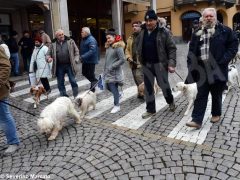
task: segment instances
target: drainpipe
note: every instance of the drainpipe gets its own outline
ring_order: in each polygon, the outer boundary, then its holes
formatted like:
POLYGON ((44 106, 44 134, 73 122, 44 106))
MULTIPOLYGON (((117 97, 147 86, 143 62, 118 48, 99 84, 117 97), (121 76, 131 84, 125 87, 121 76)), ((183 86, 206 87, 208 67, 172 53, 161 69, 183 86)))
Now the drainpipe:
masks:
POLYGON ((157 9, 156 5, 157 7, 156 0, 150 0, 150 5, 151 9, 153 9, 157 14, 157 11, 155 10, 157 9))

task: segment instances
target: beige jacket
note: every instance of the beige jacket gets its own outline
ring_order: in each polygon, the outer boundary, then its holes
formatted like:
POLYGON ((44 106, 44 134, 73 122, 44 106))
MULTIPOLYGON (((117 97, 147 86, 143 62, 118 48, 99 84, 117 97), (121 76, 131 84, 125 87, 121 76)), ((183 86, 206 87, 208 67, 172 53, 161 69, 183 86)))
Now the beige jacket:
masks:
MULTIPOLYGON (((134 38, 132 34, 128 39, 127 41, 127 45, 125 50, 126 60, 131 59, 133 60, 132 54, 133 56, 133 51, 132 47, 134 38)), ((141 68, 141 65, 139 61, 138 60, 137 58, 135 61, 137 64, 136 68, 137 66, 137 68, 141 68)), ((131 68, 133 68, 133 63, 129 62, 130 69, 131 68)))
MULTIPOLYGON (((74 41, 74 40, 68 37, 65 37, 67 41, 69 53, 71 65, 74 75, 76 75, 79 70, 77 67, 76 63, 80 62, 79 61, 79 50, 74 41)), ((56 60, 57 62, 56 55, 56 45, 57 41, 55 38, 49 48, 47 53, 46 55, 47 59, 49 56, 53 58, 52 71, 52 76, 55 77, 56 77, 56 60)))
POLYGON ((4 99, 4 98, 8 97, 10 91, 9 78, 11 71, 11 65, 9 60, 5 53, 4 49, 1 46, 0 49, 0 100, 4 99))

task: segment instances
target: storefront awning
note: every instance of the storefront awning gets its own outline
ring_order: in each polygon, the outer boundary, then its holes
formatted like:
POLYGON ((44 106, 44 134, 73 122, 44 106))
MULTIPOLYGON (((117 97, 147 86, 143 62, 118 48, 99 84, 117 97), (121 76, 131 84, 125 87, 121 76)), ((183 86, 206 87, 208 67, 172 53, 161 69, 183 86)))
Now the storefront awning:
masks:
POLYGON ((188 13, 187 13, 183 15, 182 15, 181 19, 183 20, 190 19, 200 18, 201 16, 199 13, 195 12, 190 12, 188 13))
POLYGON ((39 0, 0 0, 0 10, 15 10, 22 7, 25 7, 32 4, 38 2, 42 2, 39 0))
POLYGON ((146 6, 150 6, 150 0, 122 0, 122 1, 131 3, 136 4, 141 4, 146 6))

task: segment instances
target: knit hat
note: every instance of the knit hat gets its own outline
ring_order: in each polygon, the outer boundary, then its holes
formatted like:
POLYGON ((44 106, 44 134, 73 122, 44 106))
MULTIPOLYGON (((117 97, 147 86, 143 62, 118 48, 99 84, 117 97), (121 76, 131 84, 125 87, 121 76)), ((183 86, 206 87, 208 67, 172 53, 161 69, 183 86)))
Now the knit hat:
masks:
POLYGON ((145 21, 149 19, 157 20, 158 17, 157 16, 154 10, 151 9, 147 11, 145 15, 145 21))
POLYGON ((38 41, 38 42, 42 43, 42 41, 41 37, 35 37, 34 41, 38 41))

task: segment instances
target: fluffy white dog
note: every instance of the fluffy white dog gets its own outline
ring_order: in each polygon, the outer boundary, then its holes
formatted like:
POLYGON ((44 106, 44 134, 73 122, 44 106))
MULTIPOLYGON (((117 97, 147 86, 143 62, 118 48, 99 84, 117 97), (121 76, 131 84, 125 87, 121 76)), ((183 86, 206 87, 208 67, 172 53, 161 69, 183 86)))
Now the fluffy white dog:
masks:
POLYGON ((59 132, 62 128, 65 121, 65 118, 68 114, 74 117, 76 121, 76 122, 78 125, 81 121, 79 113, 75 110, 74 105, 71 100, 67 97, 59 97, 53 102, 44 108, 40 115, 40 117, 38 120, 37 124, 39 128, 41 133, 45 133, 50 136, 49 137, 48 140, 54 140, 57 136, 59 132))
POLYGON ((229 65, 228 68, 228 84, 227 82, 228 87, 228 91, 232 88, 234 84, 237 84, 240 89, 240 80, 238 71, 235 65, 229 65))
POLYGON ((192 107, 197 95, 198 90, 197 89, 197 85, 196 83, 188 84, 184 84, 184 82, 178 82, 174 88, 171 89, 175 92, 180 91, 182 92, 185 97, 186 95, 186 97, 188 101, 188 105, 186 110, 184 114, 185 116, 188 115, 191 108, 192 107))
POLYGON ((85 114, 89 111, 90 106, 92 106, 94 110, 96 106, 96 92, 88 91, 84 92, 84 93, 79 95, 75 98, 75 102, 80 109, 81 111, 81 118, 84 118, 85 114))

